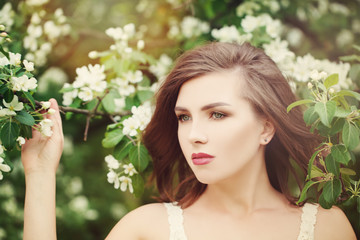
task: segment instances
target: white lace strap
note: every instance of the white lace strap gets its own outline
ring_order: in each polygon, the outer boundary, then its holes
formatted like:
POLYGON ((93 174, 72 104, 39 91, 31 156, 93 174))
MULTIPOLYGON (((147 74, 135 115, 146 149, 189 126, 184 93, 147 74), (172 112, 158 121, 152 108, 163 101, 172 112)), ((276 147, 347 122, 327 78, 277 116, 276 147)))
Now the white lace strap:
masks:
POLYGON ((169 240, 187 240, 184 229, 183 224, 183 211, 180 206, 176 205, 176 203, 164 203, 165 208, 166 207, 168 215, 168 219, 170 230, 170 236, 169 240))
POLYGON ((297 240, 314 240, 314 232, 316 220, 316 216, 318 209, 318 204, 313 204, 307 203, 303 206, 302 210, 303 210, 301 218, 300 232, 297 240))

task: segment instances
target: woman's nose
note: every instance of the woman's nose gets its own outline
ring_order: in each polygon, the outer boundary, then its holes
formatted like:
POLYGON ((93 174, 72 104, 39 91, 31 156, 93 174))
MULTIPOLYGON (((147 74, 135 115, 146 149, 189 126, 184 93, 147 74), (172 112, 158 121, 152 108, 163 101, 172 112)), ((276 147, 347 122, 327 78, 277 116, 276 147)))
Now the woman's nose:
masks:
POLYGON ((199 143, 203 144, 208 142, 208 139, 206 134, 201 123, 199 123, 193 122, 189 136, 189 141, 190 139, 191 143, 199 143))

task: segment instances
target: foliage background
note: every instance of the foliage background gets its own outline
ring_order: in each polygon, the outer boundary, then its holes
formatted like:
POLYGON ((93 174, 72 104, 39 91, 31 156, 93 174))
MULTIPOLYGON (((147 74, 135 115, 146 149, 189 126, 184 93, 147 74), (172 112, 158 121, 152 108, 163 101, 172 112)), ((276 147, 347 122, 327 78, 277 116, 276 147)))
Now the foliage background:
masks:
MULTIPOLYGON (((93 50, 101 51, 106 50, 113 41, 103 32, 110 27, 121 27, 131 22, 138 26, 146 26, 145 41, 145 52, 157 58, 164 52, 174 59, 184 50, 208 40, 213 40, 209 32, 198 37, 170 39, 166 36, 170 28, 170 19, 182 20, 183 16, 191 15, 209 23, 211 29, 233 24, 239 25, 240 17, 236 15, 236 7, 245 2, 262 2, 263 8, 274 18, 279 19, 287 26, 283 38, 290 38, 290 31, 295 28, 301 32, 301 43, 290 45, 291 50, 301 56, 309 52, 318 59, 327 59, 337 62, 341 56, 355 54, 352 44, 360 44, 360 0, 332 1, 295 0, 271 1, 193 0, 167 0, 105 0, 101 1, 93 0, 54 0, 42 6, 45 11, 52 12, 61 7, 72 28, 71 34, 57 42, 49 56, 47 64, 39 68, 36 75, 43 87, 37 94, 37 99, 47 99, 54 97, 60 102, 62 101, 60 91, 64 81, 73 82, 76 76, 75 68, 85 65, 98 62, 88 58, 88 53, 93 50), (318 12, 322 4, 340 4, 349 10, 344 13, 328 10, 323 13, 318 12), (271 11, 269 7, 264 7, 264 2, 271 6, 272 2, 277 2, 281 8, 277 11, 271 11), (46 72, 50 69, 57 69, 56 73, 46 72)), ((128 193, 124 193, 113 188, 106 180, 107 169, 103 158, 111 151, 100 147, 109 120, 92 120, 87 142, 82 141, 85 125, 85 117, 78 115, 70 121, 64 121, 64 130, 66 142, 57 180, 57 195, 58 235, 59 239, 102 239, 124 214, 140 205, 154 201, 152 197, 156 193, 152 186, 148 186, 144 195, 139 199, 128 193)), ((13 152, 10 156, 15 166, 13 173, 5 177, 0 183, 0 239, 21 239, 25 185, 19 154, 13 152)), ((17 34, 11 37, 20 43, 12 45, 12 52, 26 53, 21 43, 26 31, 26 23, 21 16, 14 15, 14 28, 17 34)), ((350 88, 357 90, 360 85, 360 67, 354 63, 350 73, 353 83, 350 88)), ((0 1, 0 9, 8 2, 10 2, 16 12, 21 1, 16 1, 0 1)), ((355 209, 348 209, 348 218, 360 218, 355 209)), ((358 173, 355 179, 359 179, 360 165, 358 160, 354 167, 358 173)), ((359 237, 360 227, 358 222, 355 228, 359 237)))

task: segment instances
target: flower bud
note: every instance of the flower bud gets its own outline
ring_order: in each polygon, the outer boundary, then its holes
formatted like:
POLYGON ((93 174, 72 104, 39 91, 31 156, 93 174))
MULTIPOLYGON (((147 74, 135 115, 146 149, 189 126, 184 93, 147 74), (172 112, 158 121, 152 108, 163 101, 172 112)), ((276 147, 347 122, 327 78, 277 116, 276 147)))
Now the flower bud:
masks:
POLYGON ((8 37, 8 34, 5 32, 1 32, 0 35, 2 37, 8 37))
POLYGON ((332 88, 330 88, 328 92, 330 93, 328 94, 332 94, 336 91, 332 88))
POLYGON ((98 58, 98 52, 96 51, 90 51, 88 55, 89 58, 92 59, 98 58))
POLYGON ((5 26, 1 24, 0 25, 0 31, 5 31, 5 26))
POLYGON ((51 104, 48 100, 47 102, 42 102, 42 106, 45 110, 46 109, 50 108, 51 104))
POLYGON ((137 42, 137 46, 138 50, 142 50, 144 48, 145 44, 146 43, 142 40, 140 40, 137 42))
POLYGON ((56 110, 52 108, 51 107, 48 111, 48 114, 52 114, 56 113, 56 110))
POLYGON ((308 89, 312 89, 313 88, 313 84, 310 82, 308 82, 307 87, 308 85, 308 89))

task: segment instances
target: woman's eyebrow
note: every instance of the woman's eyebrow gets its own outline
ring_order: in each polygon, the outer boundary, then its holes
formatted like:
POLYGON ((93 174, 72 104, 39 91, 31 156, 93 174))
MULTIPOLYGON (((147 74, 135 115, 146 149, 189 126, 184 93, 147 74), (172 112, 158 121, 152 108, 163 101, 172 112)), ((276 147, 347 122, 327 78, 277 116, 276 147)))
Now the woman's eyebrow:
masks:
MULTIPOLYGON (((215 107, 222 106, 231 106, 230 104, 223 102, 217 102, 209 104, 208 104, 202 107, 201 110, 204 111, 215 107)), ((180 106, 177 106, 173 109, 176 111, 189 111, 185 108, 180 106)))
POLYGON ((208 104, 202 107, 201 109, 202 111, 210 109, 215 107, 222 106, 231 106, 230 104, 223 102, 216 102, 214 103, 208 104))

